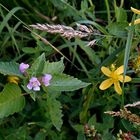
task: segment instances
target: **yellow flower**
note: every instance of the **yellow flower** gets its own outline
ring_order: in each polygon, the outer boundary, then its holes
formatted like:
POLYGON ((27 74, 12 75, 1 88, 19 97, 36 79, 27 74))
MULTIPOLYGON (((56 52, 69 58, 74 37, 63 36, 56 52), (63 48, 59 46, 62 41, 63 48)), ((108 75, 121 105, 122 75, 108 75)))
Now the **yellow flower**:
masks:
POLYGON ((18 84, 19 82, 19 78, 16 76, 8 76, 7 79, 7 81, 13 83, 18 84))
POLYGON ((140 71, 140 56, 139 56, 133 60, 132 63, 133 68, 136 73, 139 73, 140 71))
MULTIPOLYGON (((132 12, 134 12, 136 14, 140 15, 140 10, 134 9, 136 8, 131 7, 132 12)), ((133 23, 135 25, 140 23, 140 18, 133 21, 135 22, 133 23)), ((131 22, 129 25, 130 27, 132 24, 131 22)))
POLYGON ((103 81, 100 85, 99 87, 101 90, 105 90, 111 86, 113 84, 114 84, 114 88, 116 92, 120 95, 122 94, 122 90, 120 86, 120 82, 127 82, 131 81, 131 77, 127 76, 126 75, 124 79, 123 80, 124 67, 123 65, 116 69, 115 68, 115 67, 112 63, 111 70, 108 68, 103 66, 102 68, 101 66, 101 70, 104 74, 105 75, 110 78, 107 78, 109 79, 103 81))

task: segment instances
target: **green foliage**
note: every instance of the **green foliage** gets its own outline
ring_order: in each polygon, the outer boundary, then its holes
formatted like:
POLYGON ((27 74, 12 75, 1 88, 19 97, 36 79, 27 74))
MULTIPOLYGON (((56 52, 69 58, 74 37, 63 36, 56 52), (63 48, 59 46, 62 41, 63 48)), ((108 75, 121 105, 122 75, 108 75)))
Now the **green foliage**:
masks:
POLYGON ((61 58, 61 60, 57 62, 51 62, 47 61, 44 66, 43 73, 43 74, 47 73, 54 74, 60 74, 64 71, 64 67, 63 58, 61 58))
POLYGON ((7 84, 4 88, 4 89, 0 94, 0 118, 3 118, 15 113, 16 112, 18 112, 22 110, 25 104, 25 100, 22 94, 21 95, 21 91, 20 89, 17 85, 13 84, 7 84))
POLYGON ((0 35, 3 29, 7 24, 8 20, 12 17, 10 16, 14 16, 12 15, 19 10, 24 9, 20 7, 16 7, 12 9, 6 16, 5 18, 4 16, 4 19, 1 24, 0 27, 0 35))
POLYGON ((109 33, 118 37, 123 37, 123 38, 127 37, 127 32, 125 28, 129 25, 127 23, 117 22, 119 23, 115 22, 115 23, 111 23, 108 27, 108 29, 109 33))
POLYGON ((116 18, 116 21, 119 22, 125 22, 123 23, 127 22, 127 14, 125 10, 121 7, 117 7, 116 5, 115 9, 116 7, 115 12, 116 16, 115 14, 116 18))
POLYGON ((139 15, 133 16, 130 7, 139 9, 139 1, 135 0, 127 1, 122 0, 118 1, 100 0, 96 1, 88 0, 43 0, 39 1, 35 0, 31 2, 28 0, 16 0, 12 1, 8 0, 0 0, 0 13, 1 17, 0 26, 0 44, 1 48, 0 55, 1 59, 0 66, 0 89, 3 89, 0 94, 0 140, 71 140, 109 140, 124 139, 124 136, 131 135, 131 139, 140 139, 140 130, 139 126, 129 121, 128 116, 135 115, 139 116, 139 109, 135 106, 126 108, 131 112, 125 115, 126 119, 119 116, 114 117, 104 112, 109 111, 115 111, 119 115, 119 110, 123 108, 125 104, 129 104, 140 100, 139 94, 140 70, 139 66, 140 62, 140 55, 139 42, 140 34, 139 25, 129 26, 129 23, 134 21, 135 19, 139 19, 139 15), (132 82, 125 84, 120 84, 123 91, 122 96, 118 95, 112 86, 105 90, 100 90, 99 87, 102 81, 109 77, 103 75, 101 68, 103 66, 110 68, 111 64, 115 64, 116 68, 124 64, 124 77, 126 74, 132 77, 132 82), (32 30, 29 25, 38 23, 54 25, 56 24, 65 25, 74 28, 72 34, 76 34, 80 32, 87 34, 86 28, 90 32, 87 37, 82 38, 77 36, 68 40, 65 36, 70 33, 66 31, 62 37, 60 33, 54 34, 46 30, 32 30), (32 77, 36 77, 40 84, 40 90, 28 89, 27 85, 32 77), (43 83, 42 78, 45 74, 51 74, 52 78, 47 86, 43 83), (23 62, 31 66, 22 73, 19 70, 19 64, 23 62), (20 79, 17 85, 13 83, 5 83, 14 81, 5 79, 9 76, 15 76, 20 79))
POLYGON ((0 62, 0 73, 6 75, 13 75, 21 77, 22 75, 19 70, 19 64, 18 64, 14 62, 0 62))
POLYGON ((45 59, 45 54, 43 54, 37 58, 32 65, 29 72, 31 75, 40 75, 38 74, 42 73, 43 67, 44 69, 45 59))
POLYGON ((55 98, 58 96, 55 92, 53 93, 48 93, 47 96, 47 100, 48 112, 50 115, 51 120, 53 124, 56 128, 59 132, 60 131, 63 123, 62 118, 63 114, 62 116, 62 107, 61 103, 55 98))
POLYGON ((56 91, 73 91, 87 86, 91 83, 87 83, 80 81, 82 80, 78 80, 78 79, 68 75, 64 74, 57 74, 59 75, 54 75, 53 79, 49 88, 50 88, 56 91))

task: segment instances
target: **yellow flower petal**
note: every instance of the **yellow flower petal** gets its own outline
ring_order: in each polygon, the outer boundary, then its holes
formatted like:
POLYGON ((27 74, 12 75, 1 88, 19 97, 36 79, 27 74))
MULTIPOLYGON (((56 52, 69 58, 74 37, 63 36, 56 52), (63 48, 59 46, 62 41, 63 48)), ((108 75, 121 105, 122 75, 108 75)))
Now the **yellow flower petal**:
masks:
MULTIPOLYGON (((127 76, 125 76, 124 82, 128 82, 132 80, 131 77, 127 76)), ((122 83, 123 81, 123 75, 119 75, 119 79, 122 83)))
POLYGON ((115 82, 114 84, 114 88, 116 92, 120 95, 122 94, 122 90, 120 86, 120 83, 119 82, 115 82))
POLYGON ((7 81, 13 83, 18 84, 19 82, 19 78, 16 76, 8 76, 7 80, 9 80, 7 81))
POLYGON ((132 7, 131 6, 131 10, 136 14, 140 14, 140 10, 136 9, 132 7))
POLYGON ((110 72, 109 68, 103 66, 102 65, 101 70, 104 74, 105 75, 109 77, 110 77, 111 73, 111 70, 110 72))
POLYGON ((115 70, 115 73, 119 75, 123 73, 124 71, 124 66, 123 65, 121 66, 115 70))
POLYGON ((112 79, 108 79, 106 80, 105 80, 101 83, 99 87, 101 90, 105 90, 110 87, 113 83, 112 79))
MULTIPOLYGON (((136 19, 133 24, 134 25, 139 24, 140 23, 140 19, 136 19)), ((129 23, 129 26, 133 25, 131 24, 133 23, 129 23)))
MULTIPOLYGON (((134 25, 135 25, 140 23, 140 19, 136 19, 135 21, 134 19, 134 25)), ((131 26, 133 24, 131 23, 128 25, 131 26)))

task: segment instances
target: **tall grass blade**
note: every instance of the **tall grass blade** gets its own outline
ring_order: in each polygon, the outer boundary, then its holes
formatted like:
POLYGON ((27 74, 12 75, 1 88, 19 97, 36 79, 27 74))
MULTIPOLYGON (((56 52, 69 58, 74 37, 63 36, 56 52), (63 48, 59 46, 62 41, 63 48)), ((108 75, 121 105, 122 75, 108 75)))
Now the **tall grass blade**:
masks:
POLYGON ((7 23, 9 20, 13 15, 13 14, 19 10, 24 9, 21 7, 16 7, 14 8, 10 11, 9 12, 5 17, 1 23, 0 26, 0 35, 3 29, 7 24, 7 23))

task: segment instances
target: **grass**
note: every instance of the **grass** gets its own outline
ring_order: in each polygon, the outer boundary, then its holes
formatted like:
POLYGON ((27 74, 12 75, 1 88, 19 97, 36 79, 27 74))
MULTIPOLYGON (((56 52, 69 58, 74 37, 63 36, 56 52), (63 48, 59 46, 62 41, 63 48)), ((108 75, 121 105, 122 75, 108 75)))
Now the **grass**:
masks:
MULTIPOLYGON (((75 139, 80 140, 84 139, 87 140, 93 139, 102 140, 116 139, 121 138, 125 140, 125 135, 127 134, 129 138, 135 140, 139 139, 140 132, 139 125, 129 121, 132 119, 125 117, 113 117, 104 113, 107 111, 119 111, 121 109, 128 115, 124 108, 124 105, 139 101, 139 74, 140 70, 139 65, 139 49, 137 46, 139 42, 139 25, 132 26, 128 26, 130 22, 135 20, 138 16, 133 16, 133 14, 130 10, 131 5, 132 6, 140 10, 139 1, 132 0, 131 2, 122 0, 118 1, 100 0, 96 1, 86 0, 79 1, 73 0, 66 1, 62 0, 46 0, 39 1, 35 0, 31 2, 28 0, 12 0, 14 1, 7 0, 4 2, 0 0, 0 13, 1 17, 0 30, 0 43, 1 49, 0 54, 1 62, 13 62, 20 63, 22 62, 31 64, 35 62, 42 68, 44 64, 43 56, 48 60, 46 61, 54 62, 59 61, 63 57, 64 59, 65 73, 73 76, 83 81, 91 84, 83 89, 71 91, 65 91, 52 94, 44 94, 43 90, 47 91, 44 87, 40 93, 36 95, 37 99, 35 102, 32 98, 35 98, 35 94, 30 97, 25 87, 27 81, 26 77, 22 79, 18 86, 25 96, 26 104, 22 111, 1 119, 0 122, 1 127, 0 132, 0 139, 5 140, 46 140, 44 139, 53 140, 71 140, 75 139), (124 65, 124 69, 123 76, 128 75, 132 77, 132 81, 126 84, 122 84, 123 93, 120 97, 112 87, 103 91, 99 89, 99 84, 106 78, 101 71, 101 67, 105 66, 109 68, 112 63, 117 67, 124 65), (42 31, 30 27, 29 25, 38 24, 36 23, 54 25, 64 25, 73 28, 72 33, 87 33, 80 28, 86 28, 92 32, 86 37, 79 37, 65 38, 64 33, 70 33, 65 28, 63 34, 59 32, 52 34, 46 31, 42 31), (91 46, 87 46, 87 44, 95 39, 95 43, 91 46), (61 117, 61 123, 55 124, 61 117), (55 118, 57 111, 59 115, 58 118, 55 118), (58 109, 54 107, 58 105, 58 109), (50 104, 54 102, 55 105, 50 104), (53 107, 55 111, 53 113, 53 107)), ((2 90, 5 86, 7 82, 7 75, 0 74, 0 89, 2 90)), ((139 117, 139 108, 137 106, 127 108, 131 115, 134 114, 139 117)), ((29 69, 29 74, 32 74, 29 69)), ((60 70, 58 66, 56 69, 60 70)))

